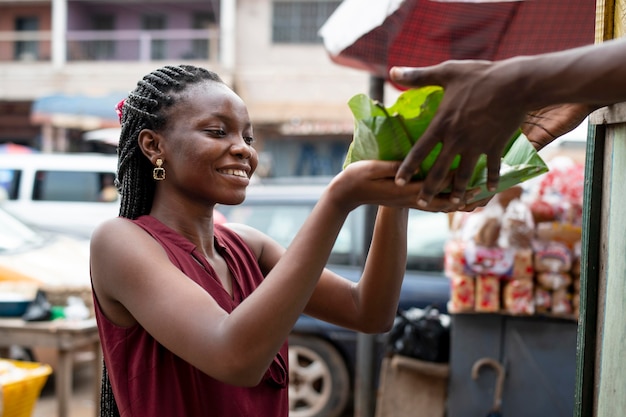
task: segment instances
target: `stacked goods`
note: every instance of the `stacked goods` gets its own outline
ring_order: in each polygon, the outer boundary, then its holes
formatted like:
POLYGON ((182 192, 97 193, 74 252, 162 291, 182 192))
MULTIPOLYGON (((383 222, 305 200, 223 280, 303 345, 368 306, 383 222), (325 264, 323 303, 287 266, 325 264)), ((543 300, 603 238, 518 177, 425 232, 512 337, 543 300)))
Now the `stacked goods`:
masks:
POLYGON ((498 194, 483 208, 470 213, 456 213, 452 223, 453 237, 445 246, 445 272, 451 282, 451 295, 448 308, 451 313, 471 312, 482 313, 501 313, 515 315, 547 314, 568 317, 577 317, 579 296, 581 216, 582 212, 582 167, 575 166, 564 169, 554 169, 543 177, 533 197, 522 199, 523 191, 521 187, 514 187, 498 194))

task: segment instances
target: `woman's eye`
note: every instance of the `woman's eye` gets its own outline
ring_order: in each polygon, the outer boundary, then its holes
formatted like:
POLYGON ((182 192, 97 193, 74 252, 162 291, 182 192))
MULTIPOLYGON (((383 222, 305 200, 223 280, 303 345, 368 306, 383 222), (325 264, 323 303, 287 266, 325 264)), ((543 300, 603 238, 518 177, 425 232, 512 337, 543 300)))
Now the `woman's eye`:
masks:
POLYGON ((206 132, 212 136, 217 137, 224 137, 226 136, 226 132, 224 130, 220 129, 207 129, 206 132))

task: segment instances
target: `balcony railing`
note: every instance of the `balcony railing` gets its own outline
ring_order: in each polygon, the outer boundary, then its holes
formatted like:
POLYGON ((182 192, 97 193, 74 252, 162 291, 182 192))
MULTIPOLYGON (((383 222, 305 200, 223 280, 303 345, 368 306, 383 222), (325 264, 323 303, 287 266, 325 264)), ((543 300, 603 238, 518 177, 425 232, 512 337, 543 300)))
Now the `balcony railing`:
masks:
MULTIPOLYGON (((66 32, 65 38, 66 62, 89 61, 146 61, 169 60, 204 60, 217 63, 219 56, 219 30, 215 28, 209 29, 163 30, 73 31, 66 32)), ((22 31, 18 32, 0 32, 0 62, 47 61, 52 60, 53 41, 51 32, 41 31, 22 31)))

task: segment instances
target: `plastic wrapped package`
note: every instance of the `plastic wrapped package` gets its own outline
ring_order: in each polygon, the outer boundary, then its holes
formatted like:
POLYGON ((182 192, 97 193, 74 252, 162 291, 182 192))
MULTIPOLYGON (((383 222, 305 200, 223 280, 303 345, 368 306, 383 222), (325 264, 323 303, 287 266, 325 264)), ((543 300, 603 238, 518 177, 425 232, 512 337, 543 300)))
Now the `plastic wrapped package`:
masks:
POLYGON ((570 272, 572 265, 572 254, 570 249, 565 244, 554 241, 543 241, 541 242, 536 242, 534 249, 534 267, 536 272, 570 272))
POLYGON ((520 248, 515 251, 514 255, 513 266, 511 276, 515 279, 523 279, 532 280, 535 273, 533 256, 533 252, 531 248, 520 248))
POLYGON ((456 275, 450 276, 451 290, 451 296, 448 305, 448 311, 452 313, 457 313, 473 311, 475 307, 475 278, 471 276, 460 274, 456 275))
POLYGON ((534 292, 534 297, 535 311, 539 313, 546 313, 550 312, 552 305, 552 292, 549 290, 535 285, 534 292))
POLYGON ((468 272, 473 275, 489 275, 494 276, 509 277, 512 273, 516 249, 512 248, 490 247, 482 246, 471 241, 466 243, 465 248, 465 256, 466 268, 468 272))
POLYGON ((573 283, 572 277, 569 273, 565 272, 542 272, 537 274, 536 278, 538 285, 546 289, 551 290, 567 289, 573 283))
POLYGON ((449 277, 465 274, 467 271, 465 257, 465 245, 463 241, 456 239, 446 241, 444 248, 444 273, 449 277))
POLYGON ((563 288, 552 292, 552 305, 551 312, 556 315, 570 315, 573 313, 572 300, 572 295, 567 289, 563 288))
POLYGON ((500 309, 500 277, 488 275, 479 275, 476 280, 475 310, 478 312, 498 312, 500 309))
POLYGON ((505 282, 503 292, 503 306, 506 312, 515 315, 531 315, 535 313, 534 298, 534 284, 532 280, 522 279, 512 279, 505 282))
POLYGON ((501 232, 498 241, 498 246, 506 248, 528 249, 532 247, 532 241, 534 237, 534 233, 535 225, 532 214, 529 207, 518 198, 508 202, 508 204, 505 208, 502 220, 501 232))

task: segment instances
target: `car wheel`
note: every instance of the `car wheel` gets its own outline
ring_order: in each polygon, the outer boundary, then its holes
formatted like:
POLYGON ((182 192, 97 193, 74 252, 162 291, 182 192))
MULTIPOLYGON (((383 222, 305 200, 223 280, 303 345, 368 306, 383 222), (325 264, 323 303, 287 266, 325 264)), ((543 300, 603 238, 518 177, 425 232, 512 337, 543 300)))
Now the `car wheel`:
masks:
POLYGON ((289 339, 289 397, 290 417, 339 417, 346 408, 350 394, 350 381, 348 371, 342 357, 331 344, 319 338, 291 335, 289 339))

